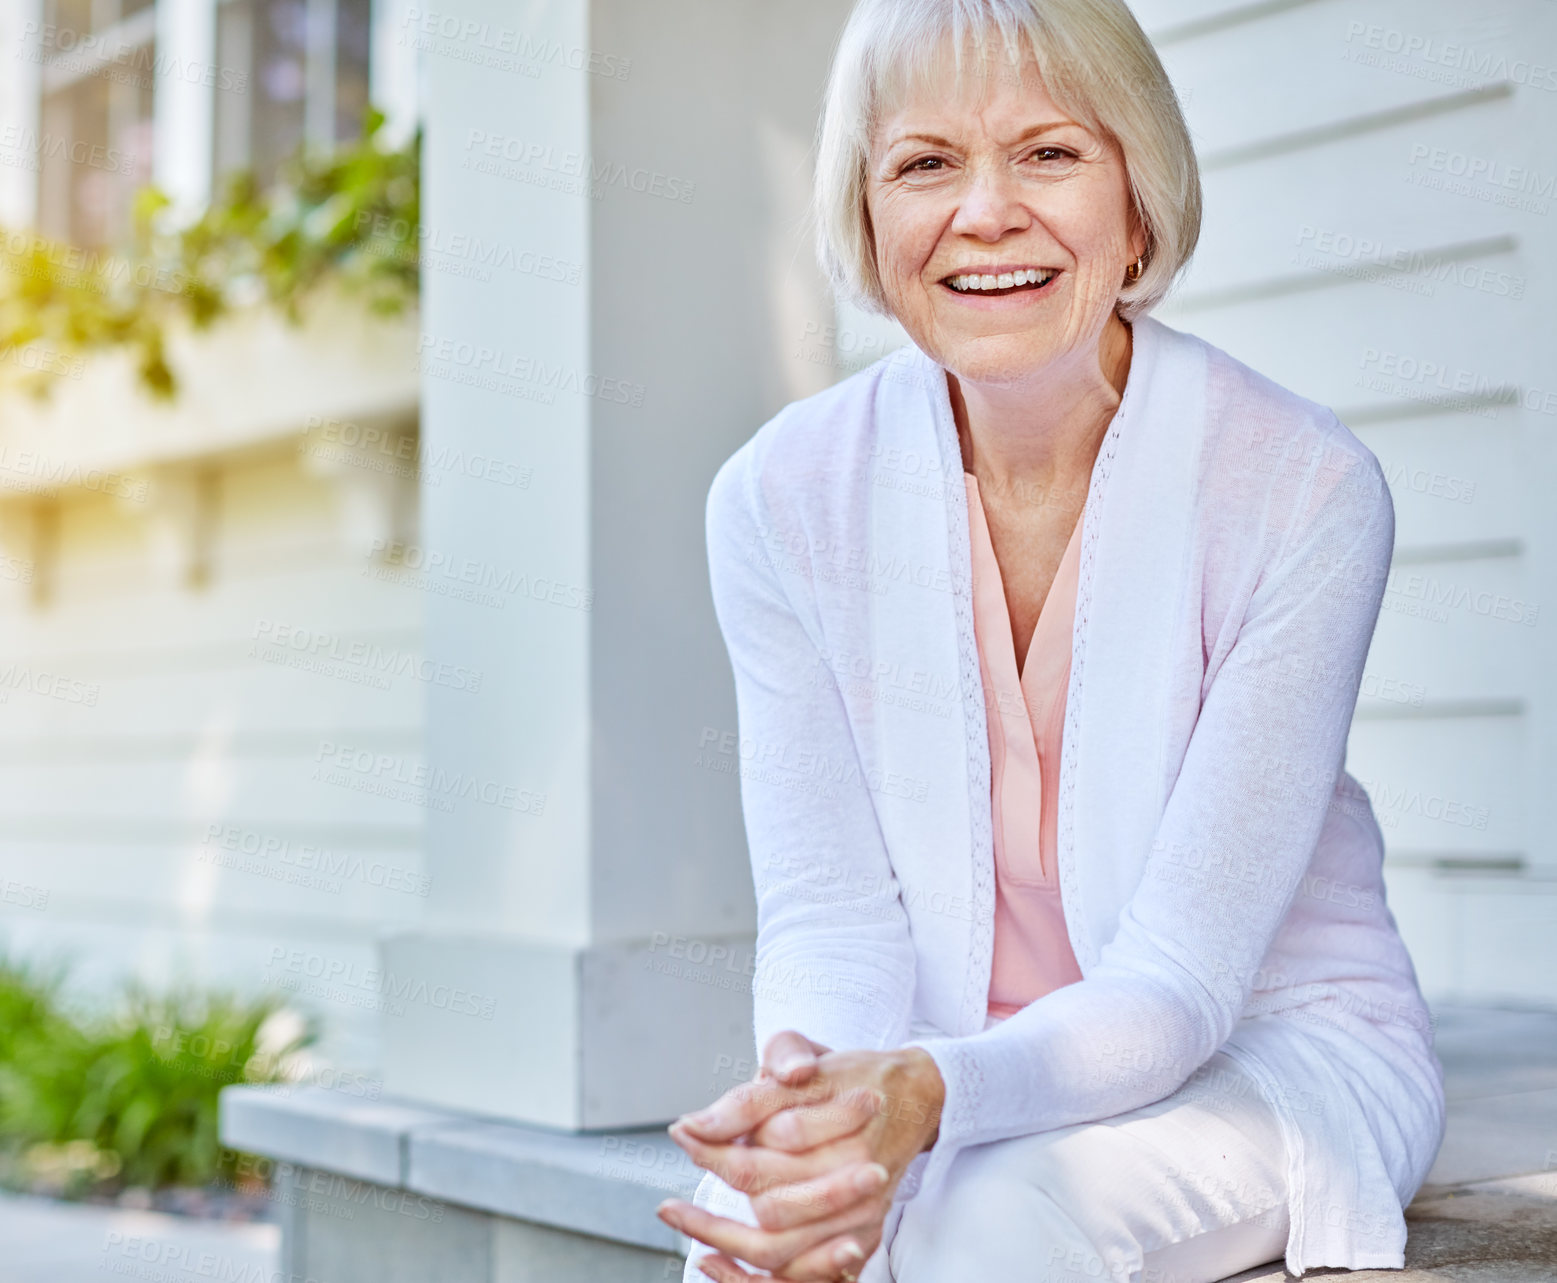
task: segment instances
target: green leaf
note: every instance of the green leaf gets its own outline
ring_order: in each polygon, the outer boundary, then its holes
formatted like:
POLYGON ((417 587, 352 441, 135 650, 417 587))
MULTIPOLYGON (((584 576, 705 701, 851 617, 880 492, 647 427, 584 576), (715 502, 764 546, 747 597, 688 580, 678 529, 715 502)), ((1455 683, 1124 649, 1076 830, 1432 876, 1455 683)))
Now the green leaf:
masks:
POLYGON ((364 310, 376 314, 402 312, 419 295, 419 134, 398 150, 378 146, 384 114, 369 109, 361 139, 331 154, 300 149, 281 166, 277 184, 263 191, 250 170, 224 176, 214 201, 198 219, 183 228, 166 228, 162 216, 172 208, 167 194, 149 185, 135 195, 131 236, 117 255, 91 253, 34 235, 0 236, 0 359, 0 376, 44 396, 56 380, 60 361, 126 345, 134 349, 140 384, 157 400, 175 396, 179 382, 165 355, 167 327, 178 320, 204 330, 235 309, 257 305, 254 301, 234 302, 235 296, 265 299, 293 324, 303 321, 310 297, 328 283, 363 293, 364 310), (252 292, 237 288, 245 281, 258 285, 252 292))

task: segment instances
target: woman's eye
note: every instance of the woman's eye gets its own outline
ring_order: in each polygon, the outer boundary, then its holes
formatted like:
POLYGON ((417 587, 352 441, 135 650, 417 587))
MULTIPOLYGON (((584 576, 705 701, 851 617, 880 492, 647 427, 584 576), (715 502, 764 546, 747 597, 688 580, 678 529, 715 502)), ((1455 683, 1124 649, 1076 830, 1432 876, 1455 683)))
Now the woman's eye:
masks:
POLYGON ((1049 146, 1038 148, 1031 156, 1035 159, 1049 161, 1061 161, 1073 159, 1075 154, 1063 148, 1049 146))
POLYGON ((924 157, 910 163, 902 172, 906 173, 913 172, 932 172, 942 166, 942 160, 938 157, 924 157))

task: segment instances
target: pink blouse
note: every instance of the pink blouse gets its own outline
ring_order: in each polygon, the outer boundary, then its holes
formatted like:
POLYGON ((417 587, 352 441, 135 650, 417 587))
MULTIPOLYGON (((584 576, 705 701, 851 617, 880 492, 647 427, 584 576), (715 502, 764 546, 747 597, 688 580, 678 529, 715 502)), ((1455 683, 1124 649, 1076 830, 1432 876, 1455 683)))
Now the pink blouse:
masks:
POLYGON ((1041 611, 1020 676, 1001 576, 974 474, 965 472, 971 549, 974 622, 985 692, 991 764, 991 796, 996 884, 992 970, 988 994, 988 1021, 1002 1020, 1044 994, 1081 979, 1064 920, 1056 868, 1058 774, 1070 668, 1081 522, 1076 523, 1041 611))

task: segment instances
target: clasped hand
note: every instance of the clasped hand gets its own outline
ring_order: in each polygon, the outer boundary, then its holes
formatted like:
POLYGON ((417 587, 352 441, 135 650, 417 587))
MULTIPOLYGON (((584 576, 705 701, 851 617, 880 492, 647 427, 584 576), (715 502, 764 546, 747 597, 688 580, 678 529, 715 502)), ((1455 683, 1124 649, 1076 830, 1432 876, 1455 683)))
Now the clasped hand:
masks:
POLYGON ((703 1272, 722 1283, 757 1279, 737 1262, 747 1262, 782 1280, 852 1280, 879 1243, 894 1190, 912 1159, 935 1142, 945 1087, 932 1058, 918 1046, 889 1051, 832 1051, 791 1031, 770 1039, 756 1078, 727 1092, 711 1106, 672 1123, 669 1133, 695 1162, 750 1198, 757 1226, 718 1216, 685 1200, 668 1200, 657 1209, 662 1221, 716 1250, 698 1263, 703 1272))

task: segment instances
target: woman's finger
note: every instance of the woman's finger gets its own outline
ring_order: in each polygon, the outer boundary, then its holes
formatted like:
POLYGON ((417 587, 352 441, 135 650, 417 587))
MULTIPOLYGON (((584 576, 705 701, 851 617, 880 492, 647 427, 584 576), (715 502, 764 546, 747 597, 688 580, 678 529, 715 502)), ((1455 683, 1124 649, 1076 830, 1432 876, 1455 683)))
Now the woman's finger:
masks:
POLYGON ((883 1217, 879 1210, 867 1206, 849 1210, 828 1220, 775 1232, 717 1215, 684 1200, 666 1200, 657 1210, 660 1219, 673 1228, 736 1261, 745 1262, 774 1274, 783 1274, 787 1263, 839 1236, 866 1232, 878 1226, 883 1217))
POLYGON ((864 1148, 848 1141, 799 1154, 739 1143, 708 1143, 692 1135, 677 1124, 672 1124, 671 1135, 697 1166, 713 1173, 732 1188, 753 1197, 773 1188, 808 1181, 845 1165, 870 1160, 864 1148))
MULTIPOLYGON (((820 1244, 790 1261, 781 1272, 780 1279, 813 1282, 839 1280, 846 1274, 857 1278, 872 1253, 881 1242, 881 1224, 877 1223, 868 1233, 862 1229, 840 1235, 820 1244)), ((732 1283, 741 1283, 738 1276, 732 1276, 732 1283)))
POLYGON ((887 1168, 878 1162, 850 1164, 821 1176, 792 1184, 775 1186, 750 1199, 759 1226, 770 1231, 786 1230, 802 1224, 828 1219, 869 1199, 880 1199, 890 1178, 887 1168))
POLYGON ((770 1080, 752 1080, 734 1087, 705 1109, 683 1116, 672 1127, 680 1127, 705 1141, 724 1142, 745 1134, 779 1111, 816 1100, 816 1093, 770 1080))
POLYGON ((809 1080, 816 1071, 819 1057, 827 1052, 828 1048, 807 1038, 798 1031, 780 1031, 771 1037, 764 1050, 761 1069, 783 1084, 797 1086, 809 1080))
POLYGON ((798 1106, 779 1112, 758 1125, 751 1134, 751 1143, 792 1152, 799 1152, 860 1131, 883 1109, 884 1099, 879 1089, 862 1086, 849 1089, 832 1098, 815 1104, 798 1106))
POLYGON ((724 1254, 715 1252, 704 1256, 696 1262, 703 1274, 719 1283, 744 1283, 761 1277, 749 1273, 724 1254))

